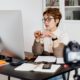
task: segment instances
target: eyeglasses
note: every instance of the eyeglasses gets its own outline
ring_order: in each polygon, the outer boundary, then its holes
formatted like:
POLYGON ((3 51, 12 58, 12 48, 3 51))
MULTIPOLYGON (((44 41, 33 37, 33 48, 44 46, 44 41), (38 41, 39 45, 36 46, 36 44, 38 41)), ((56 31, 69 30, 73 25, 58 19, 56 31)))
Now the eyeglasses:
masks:
POLYGON ((45 21, 49 22, 53 19, 55 18, 52 17, 47 17, 49 18, 45 18, 44 17, 43 22, 47 22, 45 21))

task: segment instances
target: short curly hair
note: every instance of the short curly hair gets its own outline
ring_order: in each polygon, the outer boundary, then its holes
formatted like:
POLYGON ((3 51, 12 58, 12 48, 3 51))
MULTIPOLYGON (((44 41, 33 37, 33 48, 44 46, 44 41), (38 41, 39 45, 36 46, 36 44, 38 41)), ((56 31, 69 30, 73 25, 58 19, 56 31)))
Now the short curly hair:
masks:
MULTIPOLYGON (((43 17, 46 13, 48 16, 53 16, 54 18, 54 20, 59 19, 59 22, 61 20, 62 16, 60 11, 59 8, 47 8, 47 10, 43 12, 43 17)), ((59 24, 58 22, 57 27, 59 24)))

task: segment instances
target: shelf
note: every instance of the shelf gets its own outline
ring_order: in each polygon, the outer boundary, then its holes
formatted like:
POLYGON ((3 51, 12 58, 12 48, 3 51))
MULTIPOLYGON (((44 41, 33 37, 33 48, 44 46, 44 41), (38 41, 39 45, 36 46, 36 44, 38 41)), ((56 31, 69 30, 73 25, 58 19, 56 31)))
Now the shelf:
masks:
POLYGON ((65 1, 65 6, 80 6, 80 0, 65 0, 64 3, 65 1))
POLYGON ((46 0, 46 7, 49 6, 59 6, 59 0, 46 0))
POLYGON ((59 6, 48 6, 45 8, 59 8, 59 6))
POLYGON ((43 0, 44 4, 44 9, 49 8, 59 8, 63 16, 63 19, 67 21, 74 22, 72 21, 76 22, 74 21, 80 21, 80 0, 43 0))
POLYGON ((80 8, 80 6, 65 6, 65 8, 80 8))
POLYGON ((79 23, 80 23, 80 20, 65 20, 65 22, 72 23, 72 22, 75 23, 75 21, 79 23))
POLYGON ((65 14, 65 20, 73 22, 71 21, 79 21, 80 19, 80 0, 66 0, 64 1, 65 3, 64 7, 65 5, 65 10, 64 8, 65 12, 64 10, 65 14))

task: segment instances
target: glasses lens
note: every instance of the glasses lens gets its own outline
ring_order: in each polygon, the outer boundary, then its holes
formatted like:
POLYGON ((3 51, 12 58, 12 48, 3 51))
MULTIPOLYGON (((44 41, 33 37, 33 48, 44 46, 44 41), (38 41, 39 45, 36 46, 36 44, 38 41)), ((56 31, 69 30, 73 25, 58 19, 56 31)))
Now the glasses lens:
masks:
POLYGON ((53 19, 55 18, 53 18, 47 17, 49 18, 45 18, 44 17, 43 22, 47 22, 45 21, 49 22, 53 19))

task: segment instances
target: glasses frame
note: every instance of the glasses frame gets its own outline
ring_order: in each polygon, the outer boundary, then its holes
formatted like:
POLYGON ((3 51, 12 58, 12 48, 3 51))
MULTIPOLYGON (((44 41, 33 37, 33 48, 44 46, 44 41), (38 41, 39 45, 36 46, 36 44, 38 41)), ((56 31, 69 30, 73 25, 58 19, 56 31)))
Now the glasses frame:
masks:
POLYGON ((48 21, 46 22, 50 22, 53 18, 54 19, 53 17, 49 17, 47 18, 43 18, 42 21, 44 22, 48 21))

